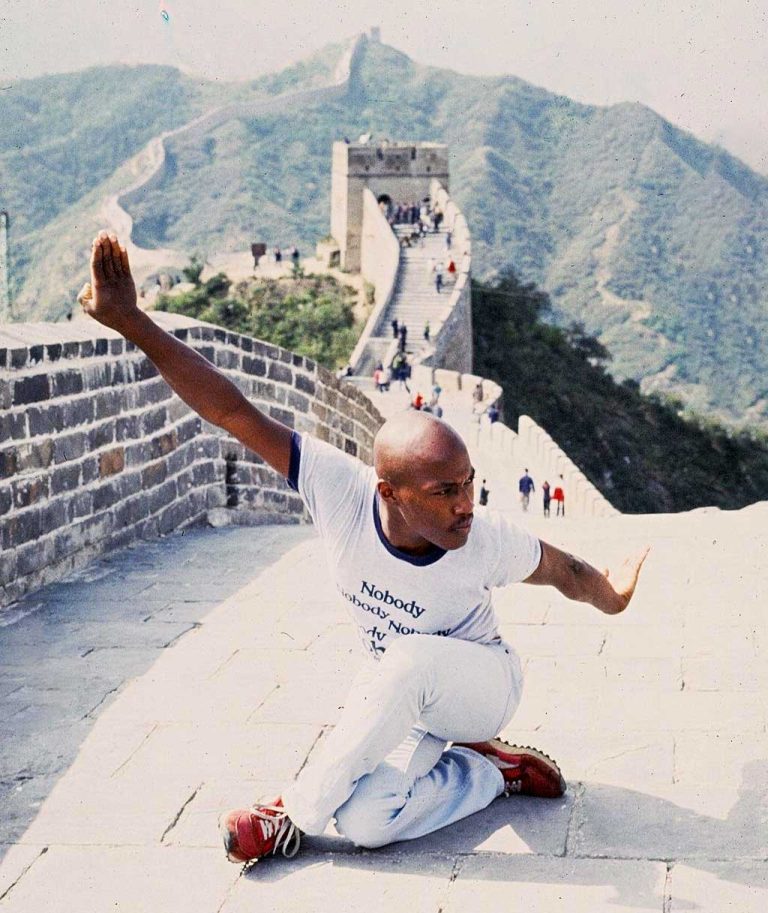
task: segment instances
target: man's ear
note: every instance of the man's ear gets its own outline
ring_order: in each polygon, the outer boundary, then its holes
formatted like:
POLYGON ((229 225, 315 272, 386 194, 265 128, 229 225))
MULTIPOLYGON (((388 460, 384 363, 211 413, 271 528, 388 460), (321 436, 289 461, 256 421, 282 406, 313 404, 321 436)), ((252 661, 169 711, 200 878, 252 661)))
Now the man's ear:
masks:
POLYGON ((385 501, 394 502, 397 500, 394 489, 388 481, 381 479, 377 480, 377 488, 380 498, 385 501))

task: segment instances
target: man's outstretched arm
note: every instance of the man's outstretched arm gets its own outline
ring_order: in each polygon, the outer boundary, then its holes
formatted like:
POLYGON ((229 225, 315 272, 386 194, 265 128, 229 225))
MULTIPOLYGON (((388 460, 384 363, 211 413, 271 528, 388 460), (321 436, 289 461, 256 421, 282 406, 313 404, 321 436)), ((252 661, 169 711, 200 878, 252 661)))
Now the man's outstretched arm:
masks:
POLYGON ((223 428, 264 459, 284 477, 289 474, 291 430, 258 410, 228 378, 197 352, 157 326, 137 305, 136 290, 130 270, 127 252, 114 236, 102 231, 93 243, 91 257, 91 282, 85 285, 78 298, 85 312, 103 324, 117 331, 140 348, 154 363, 166 381, 179 396, 204 419, 223 428))
POLYGON ((523 582, 533 584, 554 586, 569 599, 589 603, 605 613, 613 615, 624 611, 633 596, 641 568, 649 551, 648 547, 635 556, 627 559, 613 576, 607 571, 601 572, 584 561, 541 540, 542 554, 539 567, 523 582))

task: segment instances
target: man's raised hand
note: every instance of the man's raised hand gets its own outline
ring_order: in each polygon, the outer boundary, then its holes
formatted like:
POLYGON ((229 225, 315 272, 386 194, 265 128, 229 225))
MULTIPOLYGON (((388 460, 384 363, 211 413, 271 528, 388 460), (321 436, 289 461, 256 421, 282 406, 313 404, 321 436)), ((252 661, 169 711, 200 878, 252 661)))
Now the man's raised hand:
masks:
POLYGON ((131 274, 127 252, 114 234, 110 235, 105 231, 101 231, 98 237, 93 240, 90 263, 91 281, 85 284, 79 294, 77 299, 85 312, 103 324, 121 332, 127 320, 138 311, 135 284, 131 274))

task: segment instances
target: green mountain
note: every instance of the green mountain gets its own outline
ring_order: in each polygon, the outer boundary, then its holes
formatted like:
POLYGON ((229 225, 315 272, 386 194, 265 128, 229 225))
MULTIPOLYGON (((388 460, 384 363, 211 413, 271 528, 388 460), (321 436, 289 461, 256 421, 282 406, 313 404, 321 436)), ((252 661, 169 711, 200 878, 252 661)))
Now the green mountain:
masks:
MULTIPOLYGON (((644 388, 677 393, 695 408, 737 422, 768 423, 768 181, 723 151, 701 142, 640 105, 587 106, 539 89, 514 77, 474 77, 419 65, 390 47, 369 42, 357 60, 348 91, 340 97, 286 102, 259 116, 237 116, 172 142, 163 179, 130 200, 135 242, 143 246, 212 253, 241 248, 258 239, 307 248, 328 231, 331 141, 371 130, 377 138, 447 141, 452 153, 452 193, 467 216, 473 234, 475 275, 489 279, 511 264, 525 281, 535 281, 552 295, 552 322, 579 321, 611 349, 614 376, 642 381, 644 388)), ((17 310, 28 316, 61 314, 83 278, 84 252, 98 220, 99 200, 132 182, 127 162, 151 137, 176 127, 214 106, 328 83, 339 48, 330 48, 300 65, 254 84, 206 85, 165 68, 117 68, 20 83, 0 98, 0 122, 14 125, 0 148, 1 205, 13 215, 17 310), (49 251, 42 281, 40 251, 49 251)))

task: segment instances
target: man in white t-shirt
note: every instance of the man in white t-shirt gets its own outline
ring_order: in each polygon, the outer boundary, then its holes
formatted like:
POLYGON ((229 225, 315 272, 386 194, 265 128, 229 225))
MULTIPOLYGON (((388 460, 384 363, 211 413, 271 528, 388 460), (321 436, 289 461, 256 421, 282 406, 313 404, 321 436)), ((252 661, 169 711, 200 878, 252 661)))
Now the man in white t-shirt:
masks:
POLYGON ((205 419, 223 428, 261 456, 299 491, 322 538, 329 569, 370 659, 353 683, 340 721, 296 779, 275 802, 226 812, 219 821, 228 859, 241 863, 279 852, 290 857, 298 850, 301 833, 321 834, 333 818, 339 831, 361 846, 375 847, 424 835, 483 808, 499 795, 517 793, 552 799, 563 794, 566 785, 555 762, 537 750, 508 745, 496 737, 513 716, 519 702, 522 683, 519 658, 499 634, 491 599, 492 588, 518 582, 552 585, 569 598, 590 603, 607 614, 623 612, 632 597, 645 554, 627 562, 611 580, 585 562, 544 543, 500 517, 473 515, 473 470, 464 442, 449 426, 428 414, 410 411, 388 421, 376 435, 373 468, 308 435, 300 435, 256 409, 228 379, 199 354, 162 330, 138 308, 126 250, 104 232, 92 243, 91 280, 79 297, 85 312, 123 334, 150 357, 172 388, 205 419))

